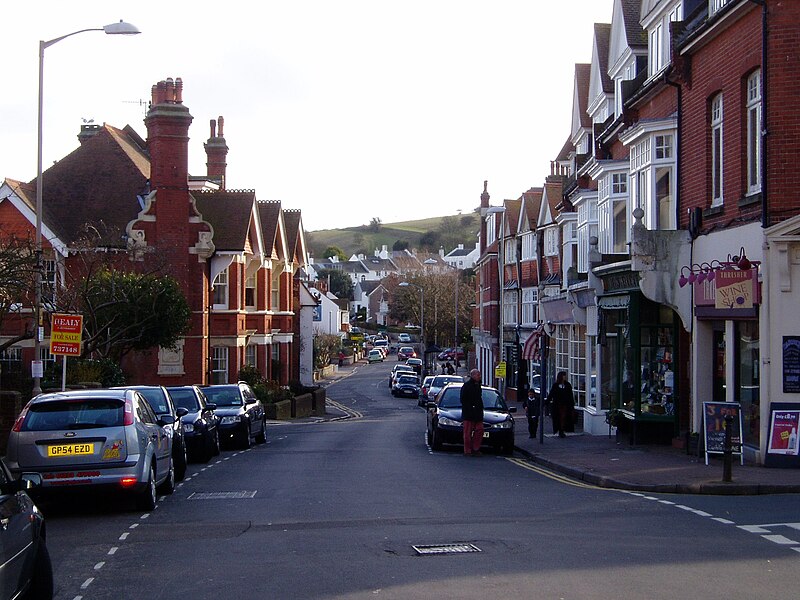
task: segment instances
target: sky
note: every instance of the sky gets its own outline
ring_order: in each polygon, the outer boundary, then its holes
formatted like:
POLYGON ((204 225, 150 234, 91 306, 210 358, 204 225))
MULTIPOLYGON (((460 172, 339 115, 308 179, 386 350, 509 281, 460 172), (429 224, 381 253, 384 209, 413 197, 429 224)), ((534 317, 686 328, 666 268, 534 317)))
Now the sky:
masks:
POLYGON ((145 138, 143 120, 152 85, 169 77, 183 79, 185 104, 194 118, 190 132, 189 173, 206 174, 204 143, 210 135, 209 120, 224 115, 228 153, 227 189, 255 189, 259 200, 281 200, 285 208, 301 209, 306 231, 368 224, 374 216, 386 223, 471 212, 479 203, 485 179, 494 205, 543 183, 555 158, 570 134, 574 64, 590 62, 594 22, 610 22, 614 0, 408 0, 400 3, 377 0, 296 0, 160 2, 43 0, 5 3, 0 18, 3 27, 0 177, 28 181, 35 178, 38 57, 39 40, 50 40, 71 32, 124 20, 142 30, 137 36, 111 36, 89 31, 58 42, 45 51, 43 163, 46 167, 78 147, 77 135, 85 119, 121 128, 129 124, 145 138))

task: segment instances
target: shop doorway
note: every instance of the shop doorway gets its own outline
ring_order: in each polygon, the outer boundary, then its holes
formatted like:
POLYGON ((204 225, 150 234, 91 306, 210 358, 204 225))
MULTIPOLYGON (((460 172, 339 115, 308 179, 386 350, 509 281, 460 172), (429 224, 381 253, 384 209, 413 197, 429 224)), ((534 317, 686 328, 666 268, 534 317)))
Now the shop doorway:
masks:
POLYGON ((726 396, 727 392, 726 377, 726 344, 724 326, 724 322, 721 329, 715 326, 713 333, 713 382, 712 401, 717 402, 723 402, 727 401, 726 396))

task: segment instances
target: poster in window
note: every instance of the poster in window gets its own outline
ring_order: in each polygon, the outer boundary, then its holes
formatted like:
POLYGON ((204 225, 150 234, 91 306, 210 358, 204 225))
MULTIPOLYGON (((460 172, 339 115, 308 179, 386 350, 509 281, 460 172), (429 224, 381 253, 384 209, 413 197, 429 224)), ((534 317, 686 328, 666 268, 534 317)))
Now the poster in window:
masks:
POLYGON ((800 336, 784 336, 782 345, 783 365, 783 393, 800 393, 800 336))

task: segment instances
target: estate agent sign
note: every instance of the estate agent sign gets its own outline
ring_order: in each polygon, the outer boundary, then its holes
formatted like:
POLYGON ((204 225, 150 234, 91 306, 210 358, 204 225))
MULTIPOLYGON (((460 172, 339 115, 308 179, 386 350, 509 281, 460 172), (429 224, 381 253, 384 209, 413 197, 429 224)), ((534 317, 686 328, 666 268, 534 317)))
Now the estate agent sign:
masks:
POLYGON ((80 356, 81 352, 82 333, 83 325, 83 316, 72 314, 60 314, 56 313, 52 315, 51 326, 50 353, 54 355, 75 356, 80 356))

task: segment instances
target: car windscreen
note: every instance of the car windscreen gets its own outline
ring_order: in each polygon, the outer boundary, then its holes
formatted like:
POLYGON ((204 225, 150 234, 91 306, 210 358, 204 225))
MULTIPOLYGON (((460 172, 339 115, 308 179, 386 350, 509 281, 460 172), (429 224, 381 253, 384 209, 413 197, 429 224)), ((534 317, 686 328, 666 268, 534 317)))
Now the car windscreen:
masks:
POLYGON ((157 415, 168 414, 170 411, 167 400, 163 392, 160 388, 145 389, 139 388, 137 391, 143 396, 144 396, 150 406, 157 415))
POLYGON ((409 384, 418 385, 419 381, 417 377, 408 375, 401 375, 398 380, 398 384, 409 384))
POLYGON ((239 387, 232 386, 228 387, 213 387, 203 388, 206 397, 210 402, 215 403, 218 407, 225 406, 242 406, 242 400, 238 388, 239 387))
POLYGON ((45 431, 86 429, 104 427, 123 426, 124 416, 124 401, 115 399, 92 399, 79 399, 38 403, 32 404, 22 426, 21 431, 45 431))
MULTIPOLYGON (((495 391, 491 389, 482 389, 482 398, 484 409, 491 410, 501 410, 506 411, 507 407, 501 396, 495 391)), ((461 408, 460 398, 461 386, 456 387, 452 387, 443 391, 440 398, 439 403, 439 408, 461 408)))
POLYGON ((463 383, 463 378, 459 376, 438 376, 434 378, 432 383, 432 387, 443 387, 449 383, 463 383))
POLYGON ((186 409, 190 412, 195 412, 199 410, 199 403, 192 389, 177 389, 173 388, 168 390, 177 408, 178 406, 186 409))

